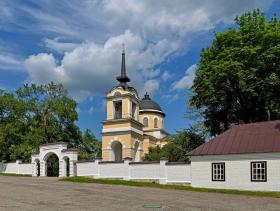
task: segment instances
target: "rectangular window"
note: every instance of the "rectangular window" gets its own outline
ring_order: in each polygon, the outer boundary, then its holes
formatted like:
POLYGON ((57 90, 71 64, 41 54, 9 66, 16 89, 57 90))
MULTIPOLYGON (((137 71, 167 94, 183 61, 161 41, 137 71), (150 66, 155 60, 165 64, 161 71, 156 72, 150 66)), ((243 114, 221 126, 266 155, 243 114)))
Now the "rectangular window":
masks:
POLYGON ((260 161, 256 162, 251 162, 251 181, 254 182, 266 182, 267 180, 267 162, 265 161, 260 161))
POLYGON ((122 101, 115 101, 114 104, 114 119, 122 119, 122 101))
POLYGON ((212 163, 212 181, 225 181, 225 163, 212 163))
POLYGON ((136 119, 136 105, 133 101, 132 103, 132 118, 135 119, 136 119))

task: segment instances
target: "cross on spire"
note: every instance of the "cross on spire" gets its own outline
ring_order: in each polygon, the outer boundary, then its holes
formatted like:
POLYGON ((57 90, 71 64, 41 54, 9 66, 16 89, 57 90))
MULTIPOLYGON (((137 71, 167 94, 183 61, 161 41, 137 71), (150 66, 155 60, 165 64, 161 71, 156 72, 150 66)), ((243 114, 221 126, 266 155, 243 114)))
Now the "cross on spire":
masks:
POLYGON ((120 83, 122 85, 126 85, 126 82, 130 82, 129 76, 128 78, 126 74, 125 58, 125 47, 123 43, 122 55, 121 70, 121 75, 117 77, 117 79, 120 83))

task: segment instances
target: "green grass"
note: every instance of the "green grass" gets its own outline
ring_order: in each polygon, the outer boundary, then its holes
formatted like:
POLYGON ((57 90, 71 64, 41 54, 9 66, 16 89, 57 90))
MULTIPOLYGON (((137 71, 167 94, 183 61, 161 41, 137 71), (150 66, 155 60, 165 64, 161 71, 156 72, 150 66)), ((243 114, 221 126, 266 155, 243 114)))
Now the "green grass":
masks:
POLYGON ((8 173, 0 173, 0 176, 10 176, 23 177, 30 177, 33 175, 29 174, 22 174, 8 173))
POLYGON ((221 189, 199 188, 195 188, 190 186, 176 185, 162 185, 157 183, 145 182, 127 181, 123 180, 109 179, 97 179, 86 177, 66 177, 68 178, 63 178, 59 180, 62 181, 74 182, 85 183, 92 183, 107 184, 120 185, 133 186, 142 187, 157 188, 166 189, 183 190, 187 191, 206 192, 219 193, 230 194, 234 194, 250 196, 265 197, 269 197, 280 198, 280 192, 272 192, 250 191, 241 190, 229 189, 221 189))

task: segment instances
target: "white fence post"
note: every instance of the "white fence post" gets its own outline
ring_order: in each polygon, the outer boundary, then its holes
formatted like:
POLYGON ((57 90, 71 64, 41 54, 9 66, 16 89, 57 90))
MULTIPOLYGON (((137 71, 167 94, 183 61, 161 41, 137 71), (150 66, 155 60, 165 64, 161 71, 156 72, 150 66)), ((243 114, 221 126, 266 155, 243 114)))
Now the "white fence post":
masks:
POLYGON ((168 159, 166 158, 161 158, 160 161, 160 175, 159 184, 167 184, 167 175, 166 168, 166 164, 168 161, 168 159))
POLYGON ((95 178, 99 178, 100 176, 100 166, 99 162, 103 159, 99 158, 97 158, 94 160, 95 164, 96 166, 97 164, 97 172, 95 176, 93 177, 95 178))

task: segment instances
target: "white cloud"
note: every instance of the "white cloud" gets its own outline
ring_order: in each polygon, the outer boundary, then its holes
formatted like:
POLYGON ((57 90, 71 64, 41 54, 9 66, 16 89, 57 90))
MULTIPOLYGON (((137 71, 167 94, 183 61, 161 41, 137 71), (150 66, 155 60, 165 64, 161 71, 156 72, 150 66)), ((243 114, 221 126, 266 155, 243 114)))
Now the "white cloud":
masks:
POLYGON ((1 70, 5 70, 14 71, 23 70, 23 60, 15 55, 11 53, 3 51, 2 52, 0 48, 0 72, 1 70))
MULTIPOLYGON (((158 48, 158 45, 163 45, 162 40, 158 43, 147 45, 142 38, 128 31, 124 32, 126 33, 111 38, 106 41, 104 45, 99 45, 93 42, 81 44, 72 51, 65 53, 62 60, 57 63, 53 55, 45 53, 30 56, 25 62, 26 68, 29 74, 31 81, 37 83, 46 83, 52 81, 59 83, 63 83, 74 95, 78 100, 82 100, 92 95, 103 94, 111 88, 116 82, 115 77, 121 73, 120 72, 121 53, 120 51, 122 43, 126 42, 127 56, 126 62, 128 75, 132 78, 132 84, 141 92, 143 88, 143 84, 147 80, 158 75, 160 71, 152 70, 153 66, 163 61, 169 53, 166 49, 158 48)), ((147 84, 149 91, 152 91, 150 83, 147 84)), ((167 41, 164 45, 168 46, 167 41)), ((173 50, 171 47, 169 51, 173 50)))
POLYGON ((144 94, 143 91, 146 92, 147 92, 151 95, 153 95, 154 92, 158 90, 160 86, 160 82, 157 80, 147 80, 144 85, 144 90, 142 90, 141 96, 142 95, 144 94))
MULTIPOLYGON (((44 45, 62 54, 62 58, 55 58, 53 54, 43 53, 35 54, 28 57, 25 63, 31 82, 46 83, 52 81, 63 83, 78 100, 105 93, 116 83, 115 78, 119 73, 120 65, 120 52, 122 43, 126 43, 127 55, 127 71, 132 80, 132 84, 142 93, 146 89, 152 92, 158 89, 160 77, 164 82, 172 76, 167 72, 161 73, 159 65, 171 56, 181 51, 185 52, 193 35, 213 29, 219 23, 232 21, 234 16, 253 8, 267 9, 273 0, 245 0, 235 1, 213 0, 198 0, 194 1, 174 0, 151 1, 147 0, 132 0, 76 1, 62 0, 54 4, 47 1, 42 4, 35 1, 36 7, 30 7, 26 5, 17 5, 10 3, 4 5, 8 12, 4 12, 5 21, 0 22, 4 28, 10 23, 17 24, 24 30, 45 35, 44 45), (23 15, 34 21, 30 25, 22 20, 23 15), (78 40, 79 44, 63 41, 59 37, 67 38, 67 40, 78 40)), ((178 90, 191 86, 193 76, 191 71, 180 80, 173 84, 173 90, 178 90)))
POLYGON ((66 51, 71 51, 75 49, 79 45, 78 43, 64 42, 59 39, 60 38, 51 39, 45 38, 44 41, 45 46, 56 51, 60 53, 62 53, 66 51))
POLYGON ((171 103, 179 99, 179 94, 177 93, 175 94, 167 94, 162 97, 169 103, 171 103))
POLYGON ((25 62, 26 67, 30 76, 31 77, 33 82, 38 83, 42 83, 54 81, 55 82, 59 82, 63 83, 67 80, 62 68, 62 67, 57 66, 55 60, 54 55, 45 53, 41 53, 36 55, 31 55, 25 62))
POLYGON ((194 78, 195 78, 195 73, 198 67, 196 64, 193 64, 193 65, 189 67, 186 71, 184 76, 179 80, 174 82, 171 86, 172 87, 171 90, 177 90, 189 88, 192 86, 194 78))
POLYGON ((164 71, 166 72, 163 72, 162 76, 161 76, 163 81, 167 81, 168 79, 172 78, 172 76, 168 71, 164 71))
POLYGON ((104 41, 113 36, 120 33, 129 28, 133 33, 140 34, 151 41, 161 39, 164 37, 169 40, 171 38, 180 38, 190 32, 204 31, 214 27, 218 22, 227 22, 232 21, 233 17, 245 11, 251 10, 253 8, 260 8, 266 10, 271 4, 273 0, 237 0, 233 1, 215 0, 198 0, 194 1, 176 0, 160 0, 162 1, 138 0, 87 0, 83 1, 67 0, 60 0, 55 4, 51 1, 33 1, 31 6, 25 1, 15 4, 11 1, 0 1, 0 19, 1 27, 9 27, 16 24, 18 30, 22 29, 39 34, 43 32, 52 33, 62 36, 68 36, 85 40, 104 41), (27 25, 26 19, 33 22, 27 25))

